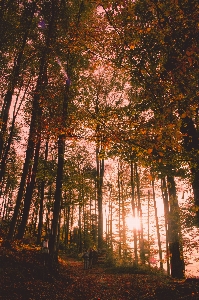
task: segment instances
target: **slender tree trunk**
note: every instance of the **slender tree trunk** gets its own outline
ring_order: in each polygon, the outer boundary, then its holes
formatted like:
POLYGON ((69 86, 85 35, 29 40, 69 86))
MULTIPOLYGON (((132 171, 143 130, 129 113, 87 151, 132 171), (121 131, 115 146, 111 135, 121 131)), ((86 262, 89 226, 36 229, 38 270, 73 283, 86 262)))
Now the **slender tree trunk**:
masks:
MULTIPOLYGON (((103 186, 104 170, 104 158, 100 158, 100 151, 101 153, 103 147, 102 144, 102 139, 100 131, 100 124, 97 124, 96 129, 97 142, 96 143, 96 172, 97 170, 96 179, 97 196, 98 210, 98 247, 100 250, 103 246, 103 195, 102 190, 103 186)), ((95 109, 95 113, 97 117, 99 113, 99 95, 97 94, 95 109)))
MULTIPOLYGON (((5 175, 6 166, 6 162, 8 157, 11 145, 13 138, 14 130, 15 126, 15 122, 18 112, 19 108, 15 114, 13 112, 13 117, 12 122, 8 139, 6 146, 4 146, 4 151, 2 155, 2 158, 0 164, 1 164, 0 171, 0 184, 2 190, 3 184, 3 179, 5 175)), ((26 93, 29 86, 30 80, 27 86, 26 91, 24 93, 21 103, 22 103, 24 98, 25 98, 26 93)), ((0 193, 1 195, 1 191, 0 189, 0 193)))
POLYGON ((63 173, 64 162, 65 142, 65 138, 64 134, 59 136, 58 145, 58 165, 57 169, 56 186, 55 198, 53 212, 52 231, 51 239, 50 246, 51 244, 50 252, 54 259, 55 257, 55 262, 58 254, 57 244, 58 242, 58 230, 59 218, 61 203, 62 197, 62 193, 63 173))
POLYGON ((158 243, 159 261, 160 259, 160 269, 163 270, 163 266, 162 253, 161 241, 160 237, 159 222, 158 218, 157 209, 156 201, 155 192, 154 181, 152 181, 153 198, 155 212, 156 226, 157 235, 158 243))
POLYGON ((148 250, 147 248, 148 252, 148 263, 150 267, 150 192, 148 189, 148 219, 147 217, 148 221, 148 235, 147 239, 148 245, 148 250))
POLYGON ((66 230, 65 237, 66 245, 70 244, 69 243, 69 238, 70 222, 70 216, 71 208, 69 203, 68 206, 66 208, 66 230))
POLYGON ((121 245, 122 241, 121 230, 121 194, 120 179, 120 165, 118 162, 118 202, 119 200, 118 207, 118 223, 119 239, 119 258, 121 258, 121 245))
POLYGON ((31 177, 31 179, 27 186, 26 191, 24 202, 24 206, 23 210, 22 219, 18 229, 17 239, 22 239, 25 233, 26 225, 27 225, 28 219, 31 203, 32 198, 36 180, 36 176, 38 164, 40 147, 41 141, 41 136, 39 135, 36 147, 34 160, 32 172, 31 177))
POLYGON ((181 249, 180 240, 180 222, 179 209, 176 191, 175 181, 173 176, 167 176, 167 182, 169 195, 169 199, 170 207, 168 232, 169 238, 169 249, 170 253, 171 269, 171 277, 176 278, 180 279, 184 278, 184 263, 183 256, 180 250, 181 249))
MULTIPOLYGON (((199 149, 199 135, 198 128, 197 124, 195 127, 194 121, 190 117, 186 116, 186 117, 182 119, 182 122, 181 131, 183 135, 184 141, 184 148, 190 155, 190 159, 189 163, 192 176, 192 185, 194 196, 194 200, 196 207, 196 222, 199 227, 199 174, 199 157, 198 153, 199 149)), ((197 117, 198 119, 198 108, 197 110, 197 117)), ((196 125, 197 123, 197 119, 196 120, 196 125)))
POLYGON ((37 114, 39 106, 39 94, 38 90, 40 90, 39 87, 42 80, 43 75, 42 75, 45 62, 43 59, 41 62, 40 71, 40 75, 38 78, 38 82, 37 87, 33 101, 32 115, 31 120, 29 135, 28 143, 26 152, 26 156, 22 174, 20 185, 17 198, 13 216, 11 222, 8 235, 8 239, 12 239, 13 237, 16 224, 19 211, 23 195, 26 180, 30 166, 30 163, 33 157, 34 151, 35 141, 36 135, 36 131, 38 124, 37 125, 38 116, 37 114))
POLYGON ((96 150, 96 155, 97 173, 97 193, 98 211, 98 247, 100 250, 103 246, 103 207, 102 203, 103 201, 103 197, 102 190, 103 186, 104 168, 104 159, 99 159, 99 147, 97 147, 96 150))
MULTIPOLYGON (((131 200, 133 216, 135 219, 136 215, 136 211, 135 213, 136 208, 135 197, 135 176, 134 171, 135 173, 134 167, 134 163, 131 159, 131 200)), ((136 228, 133 229, 134 243, 134 263, 136 267, 138 264, 138 254, 137 237, 137 232, 136 228)))
MULTIPOLYGON (((58 258, 58 232, 59 218, 61 205, 62 197, 62 186, 63 182, 64 166, 65 141, 65 134, 60 134, 58 141, 58 165, 57 170, 56 185, 55 198, 53 210, 52 230, 51 234, 50 243, 50 253, 52 261, 53 264, 53 262, 57 262, 58 258)), ((67 127, 68 112, 69 92, 69 84, 66 82, 64 94, 63 105, 62 116, 62 120, 63 128, 67 127)))
POLYGON ((169 201, 167 187, 166 180, 164 176, 161 180, 161 187, 162 195, 164 206, 165 225, 166 241, 166 254, 167 270, 167 274, 170 275, 170 271, 169 254, 169 245, 168 232, 169 214, 169 201))
MULTIPOLYGON (((40 94, 36 92, 34 98, 33 102, 35 103, 34 116, 33 115, 34 123, 33 130, 35 137, 36 141, 37 139, 35 150, 34 161, 32 171, 30 166, 30 174, 29 176, 30 178, 26 188, 23 211, 22 215, 22 219, 18 229, 17 239, 22 239, 25 233, 25 229, 27 224, 32 198, 36 180, 37 169, 38 165, 40 148, 41 142, 41 127, 42 109, 39 104, 40 94)), ((39 81, 38 79, 38 90, 40 91, 42 87, 45 88, 46 82, 44 85, 44 81, 43 78, 46 78, 46 73, 45 62, 43 62, 42 69, 44 68, 44 71, 41 72, 41 76, 39 81)))
POLYGON ((138 172, 137 163, 134 164, 135 170, 136 184, 137 190, 138 206, 138 210, 140 222, 140 227, 141 225, 140 232, 140 259, 141 257, 142 264, 145 264, 145 252, 144 245, 143 228, 142 210, 141 203, 140 186, 140 180, 138 172))
POLYGON ((37 115, 38 109, 41 110, 39 107, 40 94, 42 93, 47 83, 46 80, 46 60, 47 54, 49 51, 50 41, 51 43, 52 30, 54 22, 54 5, 52 8, 52 14, 50 22, 49 27, 48 33, 46 41, 45 50, 42 57, 41 56, 40 65, 39 75, 38 77, 37 84, 33 100, 32 116, 31 119, 30 130, 28 144, 26 152, 26 156, 21 180, 17 198, 14 213, 11 222, 8 235, 8 239, 12 239, 13 237, 15 228, 20 207, 22 199, 25 186, 25 183, 27 176, 29 168, 30 162, 33 157, 35 143, 36 131, 38 127, 37 120, 38 122, 38 117, 37 115))
POLYGON ((20 185, 15 206, 14 211, 10 225, 8 235, 8 239, 11 240, 13 239, 16 223, 20 208, 24 190, 30 162, 33 157, 34 149, 34 139, 32 138, 33 132, 32 134, 33 128, 33 118, 31 123, 30 130, 30 131, 27 149, 26 152, 26 156, 23 168, 23 170, 20 185))
MULTIPOLYGON (((10 107, 11 106, 12 98, 16 84, 19 78, 22 59, 29 32, 30 28, 36 8, 36 3, 35 1, 31 3, 25 8, 24 15, 25 17, 26 15, 26 20, 28 20, 25 32, 23 37, 21 46, 19 52, 16 57, 15 60, 10 82, 9 87, 6 94, 4 99, 3 106, 1 114, 1 118, 2 124, 1 122, 0 141, 0 159, 2 156, 3 151, 5 136, 6 132, 10 107)), ((22 21, 22 22, 26 22, 23 16, 22 21)))
POLYGON ((121 236, 122 238, 121 243, 122 241, 123 258, 126 259, 127 252, 126 249, 126 215, 124 191, 123 176, 123 171, 122 164, 120 164, 119 169, 121 165, 121 172, 118 174, 120 175, 118 179, 119 179, 120 193, 121 208, 122 226, 122 234, 121 236))
POLYGON ((195 166, 191 168, 191 172, 193 176, 191 177, 193 178, 192 181, 192 185, 194 197, 194 202, 196 207, 195 211, 196 209, 196 223, 199 228, 199 159, 195 164, 195 166))
MULTIPOLYGON (((39 207, 39 218, 38 227, 37 242, 38 246, 41 242, 42 232, 43 224, 43 220, 44 204, 44 197, 45 183, 45 179, 46 178, 42 179, 41 186, 40 200, 39 207)), ((46 145, 45 152, 44 163, 47 162, 48 158, 48 142, 47 140, 46 145)), ((44 172, 44 177, 45 175, 45 170, 44 172)))
POLYGON ((82 206, 83 205, 79 204, 79 212, 78 227, 78 249, 79 253, 82 253, 83 249, 82 248, 82 223, 81 218, 82 210, 82 206))
POLYGON ((42 180, 40 188, 40 193, 39 198, 40 196, 39 207, 39 220, 38 225, 37 240, 37 244, 40 245, 41 243, 42 232, 43 224, 43 214, 44 204, 43 206, 44 202, 44 196, 45 182, 46 181, 42 180))
POLYGON ((113 212, 112 197, 112 187, 110 187, 109 203, 109 212, 110 216, 109 223, 110 223, 109 226, 110 232, 109 231, 110 238, 109 236, 111 250, 113 250, 113 228, 112 230, 113 224, 113 212))

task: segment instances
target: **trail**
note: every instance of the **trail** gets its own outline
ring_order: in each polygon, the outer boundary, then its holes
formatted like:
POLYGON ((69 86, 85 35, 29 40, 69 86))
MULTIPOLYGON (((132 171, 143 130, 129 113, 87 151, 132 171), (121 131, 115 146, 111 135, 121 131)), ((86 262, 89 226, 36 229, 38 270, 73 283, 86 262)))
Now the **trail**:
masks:
MULTIPOLYGON (((75 300, 140 300, 145 299, 149 300, 162 299, 160 300, 169 299, 169 300, 176 299, 190 299, 190 292, 188 298, 181 298, 180 294, 171 281, 169 286, 170 278, 153 275, 133 274, 108 274, 107 269, 102 266, 96 265, 92 269, 86 270, 83 269, 83 262, 78 262, 71 259, 62 257, 61 262, 70 278, 71 282, 66 289, 66 299, 75 300)), ((193 292, 192 296, 194 296, 193 292)))
POLYGON ((193 279, 177 281, 165 276, 157 274, 150 275, 144 274, 119 274, 111 273, 109 268, 107 268, 103 265, 95 265, 92 269, 84 270, 83 265, 83 261, 77 261, 64 255, 59 256, 59 269, 54 273, 50 272, 41 259, 41 252, 35 249, 6 249, 0 246, 0 273, 1 277, 0 284, 0 299, 5 300, 99 300, 158 300, 199 299, 199 279, 193 279))

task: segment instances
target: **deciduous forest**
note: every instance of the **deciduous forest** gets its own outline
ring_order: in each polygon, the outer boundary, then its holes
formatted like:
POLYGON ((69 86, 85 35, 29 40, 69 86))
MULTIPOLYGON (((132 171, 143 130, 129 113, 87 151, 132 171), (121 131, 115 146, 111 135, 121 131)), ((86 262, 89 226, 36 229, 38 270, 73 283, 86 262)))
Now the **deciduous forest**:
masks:
POLYGON ((50 263, 53 269, 57 263, 60 251, 77 258, 89 247, 96 248, 110 266, 151 266, 163 271, 171 277, 181 279, 185 277, 187 265, 198 262, 199 192, 199 5, 197 0, 123 0, 119 1, 63 0, 0 0, 0 7, 0 161, 0 236, 2 246, 25 243, 41 246, 44 238, 48 239, 50 263))

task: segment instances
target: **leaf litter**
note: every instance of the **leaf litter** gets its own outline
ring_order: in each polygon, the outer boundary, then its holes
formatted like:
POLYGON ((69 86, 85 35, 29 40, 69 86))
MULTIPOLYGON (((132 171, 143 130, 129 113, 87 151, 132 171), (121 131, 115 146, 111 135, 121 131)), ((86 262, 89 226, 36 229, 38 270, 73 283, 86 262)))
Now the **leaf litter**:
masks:
POLYGON ((92 269, 86 270, 83 269, 83 262, 65 256, 59 257, 59 268, 54 272, 50 272, 46 266, 44 266, 41 257, 41 252, 37 249, 4 249, 0 248, 0 261, 1 259, 0 272, 1 277, 0 286, 0 299, 5 300, 36 300, 40 299, 65 300, 135 300, 176 299, 199 299, 199 280, 196 278, 191 278, 184 280, 177 281, 165 275, 130 274, 120 274, 107 272, 108 269, 103 266, 95 265, 92 269))

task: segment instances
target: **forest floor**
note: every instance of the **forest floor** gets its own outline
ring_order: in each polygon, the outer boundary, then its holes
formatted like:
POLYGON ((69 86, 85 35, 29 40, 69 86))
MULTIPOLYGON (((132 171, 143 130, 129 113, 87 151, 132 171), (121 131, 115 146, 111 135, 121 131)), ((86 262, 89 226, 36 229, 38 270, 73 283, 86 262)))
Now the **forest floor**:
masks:
POLYGON ((91 270, 83 270, 83 261, 79 261, 63 256, 59 257, 59 267, 55 273, 50 272, 41 259, 41 251, 37 248, 27 246, 19 247, 4 247, 0 246, 0 299, 5 300, 37 300, 41 299, 56 300, 126 300, 159 299, 163 300, 166 299, 170 300, 175 299, 199 299, 199 281, 196 277, 178 281, 165 275, 155 274, 138 274, 114 273, 108 268, 102 265, 95 265, 91 270))

